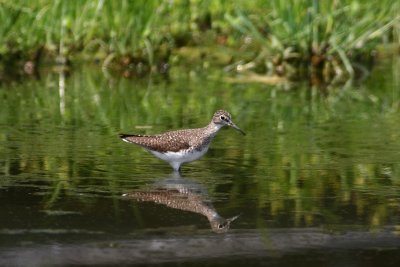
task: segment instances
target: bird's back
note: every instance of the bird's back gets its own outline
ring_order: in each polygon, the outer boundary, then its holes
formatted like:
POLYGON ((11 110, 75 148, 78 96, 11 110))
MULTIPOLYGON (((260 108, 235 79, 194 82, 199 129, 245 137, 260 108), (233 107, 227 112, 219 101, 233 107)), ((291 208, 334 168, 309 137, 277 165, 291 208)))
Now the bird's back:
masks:
POLYGON ((195 149, 202 144, 204 137, 202 136, 202 132, 199 127, 196 129, 189 129, 166 132, 166 133, 155 135, 146 135, 124 134, 120 134, 120 137, 126 142, 135 144, 144 147, 144 148, 162 153, 169 152, 176 152, 191 149, 195 149))

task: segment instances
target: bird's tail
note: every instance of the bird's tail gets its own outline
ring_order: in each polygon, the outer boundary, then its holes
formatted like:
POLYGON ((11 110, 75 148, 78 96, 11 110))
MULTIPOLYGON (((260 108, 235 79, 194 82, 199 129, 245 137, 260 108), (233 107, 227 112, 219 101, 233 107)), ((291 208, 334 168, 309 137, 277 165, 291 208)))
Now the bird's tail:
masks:
POLYGON ((119 136, 121 139, 124 139, 128 137, 136 136, 138 135, 130 134, 126 134, 120 133, 119 136))
POLYGON ((144 135, 130 134, 124 134, 120 133, 119 136, 123 141, 130 143, 135 143, 135 139, 138 140, 135 138, 141 137, 145 137, 144 135))

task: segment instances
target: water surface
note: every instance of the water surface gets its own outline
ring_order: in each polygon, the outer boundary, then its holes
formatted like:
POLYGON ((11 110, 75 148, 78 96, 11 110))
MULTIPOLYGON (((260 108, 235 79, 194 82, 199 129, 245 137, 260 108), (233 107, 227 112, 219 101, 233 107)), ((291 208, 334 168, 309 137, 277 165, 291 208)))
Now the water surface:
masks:
POLYGON ((367 263, 393 266, 400 263, 400 125, 399 106, 400 100, 399 61, 393 60, 381 65, 364 81, 335 86, 316 87, 305 83, 290 85, 234 84, 224 81, 224 73, 217 71, 192 71, 172 70, 170 77, 149 77, 142 79, 125 79, 106 75, 95 68, 83 67, 66 75, 55 72, 43 72, 39 77, 0 83, 0 265, 21 266, 81 265, 162 264, 239 266, 243 264, 281 266, 310 266, 333 265, 362 266, 367 263), (231 129, 222 129, 213 142, 207 154, 200 160, 183 166, 181 176, 173 175, 171 167, 138 147, 122 142, 118 137, 119 132, 147 134, 189 127, 202 127, 209 122, 213 113, 220 108, 230 111, 236 124, 248 133, 245 137, 231 129), (221 232, 208 214, 218 214, 220 221, 240 215, 221 232))

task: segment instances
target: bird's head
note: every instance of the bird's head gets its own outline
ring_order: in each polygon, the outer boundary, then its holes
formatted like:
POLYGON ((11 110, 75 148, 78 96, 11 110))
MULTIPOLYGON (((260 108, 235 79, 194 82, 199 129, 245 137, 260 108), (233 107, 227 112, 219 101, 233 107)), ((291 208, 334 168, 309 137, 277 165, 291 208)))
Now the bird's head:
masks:
POLYGON ((231 114, 228 112, 223 110, 219 110, 214 113, 212 121, 215 123, 213 124, 224 126, 226 125, 235 129, 244 135, 245 135, 245 132, 240 129, 239 127, 234 124, 231 118, 231 114))

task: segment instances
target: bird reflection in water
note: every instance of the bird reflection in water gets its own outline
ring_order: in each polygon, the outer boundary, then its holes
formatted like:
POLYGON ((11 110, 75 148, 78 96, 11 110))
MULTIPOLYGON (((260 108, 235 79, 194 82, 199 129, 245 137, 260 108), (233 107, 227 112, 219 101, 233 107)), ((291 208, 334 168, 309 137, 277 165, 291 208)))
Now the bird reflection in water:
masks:
POLYGON ((176 172, 169 178, 156 182, 151 189, 143 191, 136 191, 124 194, 123 197, 136 200, 137 201, 152 202, 170 207, 171 208, 197 213, 206 216, 210 224, 212 230, 217 233, 224 233, 229 230, 231 222, 237 219, 240 216, 236 216, 226 219, 219 215, 213 206, 211 201, 208 196, 207 190, 199 183, 180 177, 179 173, 176 172))

